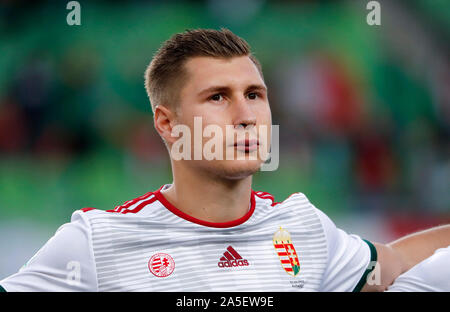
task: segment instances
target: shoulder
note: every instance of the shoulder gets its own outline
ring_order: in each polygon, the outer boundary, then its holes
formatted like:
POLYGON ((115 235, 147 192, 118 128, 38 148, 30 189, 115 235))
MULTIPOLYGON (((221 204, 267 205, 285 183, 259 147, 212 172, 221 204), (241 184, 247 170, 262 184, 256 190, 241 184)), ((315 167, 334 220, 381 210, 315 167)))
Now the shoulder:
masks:
POLYGON ((294 193, 290 195, 284 200, 280 202, 275 201, 275 199, 273 195, 267 192, 259 191, 254 191, 256 201, 261 202, 272 207, 283 208, 287 207, 300 208, 314 208, 308 199, 303 193, 299 192, 294 193))
POLYGON ((269 210, 274 212, 300 216, 310 215, 314 215, 318 218, 323 219, 324 214, 312 204, 305 194, 301 192, 297 192, 290 195, 281 202, 277 202, 272 194, 266 192, 258 191, 254 191, 255 198, 257 204, 264 206, 269 210))
POLYGON ((148 208, 152 206, 157 200, 156 192, 149 192, 136 198, 127 201, 122 204, 117 206, 112 209, 107 210, 103 210, 91 207, 87 207, 77 210, 73 213, 72 218, 91 219, 97 217, 106 217, 114 215, 119 216, 128 215, 141 215, 148 208))
POLYGON ((325 236, 328 248, 331 253, 337 252, 343 248, 352 245, 357 247, 362 246, 365 250, 369 250, 369 246, 356 234, 349 234, 337 227, 330 217, 324 212, 316 207, 308 198, 304 193, 300 192, 293 193, 281 202, 276 202, 270 193, 262 192, 255 192, 256 196, 267 205, 271 206, 274 213, 281 214, 289 218, 295 217, 297 221, 296 222, 301 225, 307 225, 314 229, 322 232, 325 236))
POLYGON ((97 289, 96 280, 95 265, 90 240, 91 232, 88 224, 85 219, 75 214, 72 218, 71 222, 61 225, 56 232, 28 262, 16 273, 4 279, 0 283, 8 291, 93 291, 97 289), (81 279, 80 271, 83 274, 81 279))
POLYGON ((322 220, 325 214, 319 211, 310 201, 305 194, 298 192, 292 194, 280 202, 276 201, 272 194, 265 192, 255 192, 256 204, 259 210, 258 215, 263 215, 263 219, 267 220, 268 219, 282 221, 289 224, 295 228, 302 231, 308 231, 316 233, 320 232, 324 234, 325 228, 329 224, 322 220))

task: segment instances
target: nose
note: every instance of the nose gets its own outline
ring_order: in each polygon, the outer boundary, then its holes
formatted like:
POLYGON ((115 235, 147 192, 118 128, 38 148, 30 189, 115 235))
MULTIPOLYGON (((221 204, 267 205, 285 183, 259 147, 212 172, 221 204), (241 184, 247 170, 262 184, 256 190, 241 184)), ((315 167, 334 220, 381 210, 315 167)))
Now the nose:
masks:
POLYGON ((235 128, 243 128, 246 130, 256 125, 256 116, 253 111, 249 104, 245 98, 241 98, 237 100, 236 100, 233 106, 234 106, 234 115, 235 117, 233 121, 233 124, 235 128))

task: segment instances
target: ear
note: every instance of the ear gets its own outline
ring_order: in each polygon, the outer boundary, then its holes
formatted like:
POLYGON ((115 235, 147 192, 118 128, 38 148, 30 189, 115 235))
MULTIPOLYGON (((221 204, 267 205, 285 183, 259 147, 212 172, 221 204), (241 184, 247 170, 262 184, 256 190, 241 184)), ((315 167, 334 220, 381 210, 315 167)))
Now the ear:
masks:
POLYGON ((159 105, 155 108, 154 115, 154 125, 156 130, 166 143, 172 144, 177 138, 171 136, 173 126, 175 126, 175 114, 171 110, 164 106, 159 105))

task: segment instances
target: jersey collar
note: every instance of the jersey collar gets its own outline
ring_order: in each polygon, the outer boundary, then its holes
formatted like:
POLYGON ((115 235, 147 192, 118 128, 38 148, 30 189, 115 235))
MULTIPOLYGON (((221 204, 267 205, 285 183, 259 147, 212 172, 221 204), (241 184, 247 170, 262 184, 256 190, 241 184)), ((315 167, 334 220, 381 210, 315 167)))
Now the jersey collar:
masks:
POLYGON ((154 192, 154 195, 163 206, 176 215, 188 221, 201 225, 209 227, 220 228, 225 228, 234 227, 244 223, 251 217, 255 209, 255 193, 252 189, 251 191, 250 208, 246 214, 242 217, 238 219, 227 222, 218 223, 216 222, 211 222, 198 219, 183 212, 170 203, 160 191, 167 186, 164 184, 161 188, 154 192))

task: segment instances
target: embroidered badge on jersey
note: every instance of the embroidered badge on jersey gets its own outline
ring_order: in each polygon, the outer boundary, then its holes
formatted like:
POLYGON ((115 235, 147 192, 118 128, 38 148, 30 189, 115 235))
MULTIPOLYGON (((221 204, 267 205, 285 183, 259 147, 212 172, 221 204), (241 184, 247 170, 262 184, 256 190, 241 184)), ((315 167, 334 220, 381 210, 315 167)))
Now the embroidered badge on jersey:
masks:
POLYGON ((157 253, 151 257, 148 263, 148 266, 152 274, 158 277, 166 277, 173 273, 175 267, 175 263, 173 259, 170 255, 163 253, 157 253))
POLYGON ((273 241, 274 247, 276 252, 279 257, 281 264, 284 270, 290 275, 295 276, 300 272, 300 263, 289 232, 281 227, 273 236, 273 241))

